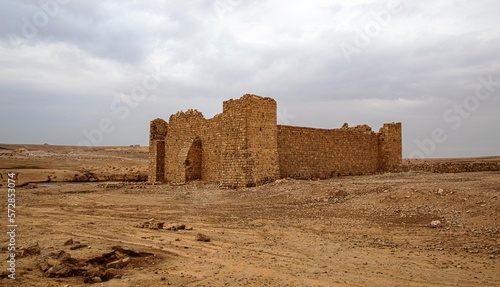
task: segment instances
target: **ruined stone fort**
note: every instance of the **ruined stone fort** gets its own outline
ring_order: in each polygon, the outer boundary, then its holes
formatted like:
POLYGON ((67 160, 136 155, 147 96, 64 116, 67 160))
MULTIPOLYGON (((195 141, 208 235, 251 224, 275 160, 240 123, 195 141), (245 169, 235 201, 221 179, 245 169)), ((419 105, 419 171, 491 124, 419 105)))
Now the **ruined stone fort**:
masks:
POLYGON ((150 122, 149 181, 179 184, 197 180, 233 188, 256 186, 282 178, 309 179, 314 178, 323 179, 345 175, 360 175, 388 171, 402 163, 401 123, 384 124, 377 133, 366 125, 348 127, 345 123, 342 128, 330 129, 322 129, 281 125, 277 125, 277 104, 274 99, 247 94, 238 99, 224 101, 223 112, 210 119, 205 119, 201 112, 190 110, 171 115, 169 121, 157 119, 150 122))

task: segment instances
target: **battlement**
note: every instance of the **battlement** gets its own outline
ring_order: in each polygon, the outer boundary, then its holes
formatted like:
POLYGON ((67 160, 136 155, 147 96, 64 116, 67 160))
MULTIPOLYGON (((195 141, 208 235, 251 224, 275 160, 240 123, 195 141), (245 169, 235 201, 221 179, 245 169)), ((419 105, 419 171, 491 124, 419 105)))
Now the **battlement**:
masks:
POLYGON ((196 110, 190 110, 171 115, 168 123, 160 119, 152 120, 150 130, 150 157, 149 180, 153 182, 166 182, 174 184, 182 184, 192 180, 199 180, 216 183, 229 187, 255 186, 284 177, 301 178, 327 178, 340 175, 366 174, 390 170, 401 163, 401 123, 385 124, 378 132, 374 132, 367 124, 349 128, 347 124, 337 129, 320 129, 277 125, 277 104, 275 99, 248 94, 240 98, 223 101, 223 112, 210 119, 205 119, 202 113, 196 110))

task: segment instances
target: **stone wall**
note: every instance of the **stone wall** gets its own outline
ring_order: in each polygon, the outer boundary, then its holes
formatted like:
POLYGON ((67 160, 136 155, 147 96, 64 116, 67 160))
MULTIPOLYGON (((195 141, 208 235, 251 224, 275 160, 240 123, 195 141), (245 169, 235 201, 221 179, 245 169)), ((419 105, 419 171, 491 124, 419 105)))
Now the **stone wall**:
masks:
POLYGON ((245 187, 258 185, 275 180, 281 177, 306 178, 328 178, 333 176, 365 174, 385 170, 401 164, 401 124, 385 124, 377 134, 365 125, 350 128, 346 126, 339 129, 318 129, 277 125, 277 105, 275 100, 248 94, 239 99, 224 101, 223 112, 210 119, 205 119, 201 113, 195 110, 177 113, 171 116, 168 123, 160 119, 151 121, 149 181, 182 184, 194 180, 217 183, 227 187, 245 187))
POLYGON ((165 172, 165 141, 167 134, 168 127, 168 123, 161 119, 156 119, 150 122, 150 128, 149 153, 149 182, 164 182, 165 172))
POLYGON ((223 156, 222 177, 224 182, 230 186, 253 186, 277 179, 279 178, 277 147, 277 106, 275 101, 270 98, 263 98, 252 95, 246 95, 238 100, 231 100, 224 102, 224 109, 223 116, 225 125, 224 132, 224 137, 222 142, 223 150, 223 156))
POLYGON ((217 183, 230 187, 255 186, 278 178, 276 126, 276 103, 273 99, 260 97, 252 95, 245 95, 239 99, 225 101, 223 107, 223 113, 215 116, 211 119, 205 119, 201 112, 194 110, 189 110, 185 112, 179 112, 171 116, 168 123, 160 119, 151 122, 150 157, 150 182, 167 182, 175 184, 182 184, 191 180, 200 180, 217 183), (168 131, 157 135, 156 126, 165 125, 168 131), (164 172, 160 167, 164 166, 164 172))
POLYGON ((368 126, 360 126, 352 128, 345 127, 338 129, 320 129, 299 127, 283 126, 278 126, 278 147, 280 174, 281 177, 301 178, 303 179, 312 178, 328 178, 341 175, 356 175, 373 173, 378 171, 379 162, 378 153, 378 134, 374 133, 368 126))
POLYGON ((392 170, 401 164, 402 158, 402 132, 401 123, 391 123, 389 124, 384 124, 380 129, 378 134, 379 136, 379 169, 382 171, 388 171, 392 170))

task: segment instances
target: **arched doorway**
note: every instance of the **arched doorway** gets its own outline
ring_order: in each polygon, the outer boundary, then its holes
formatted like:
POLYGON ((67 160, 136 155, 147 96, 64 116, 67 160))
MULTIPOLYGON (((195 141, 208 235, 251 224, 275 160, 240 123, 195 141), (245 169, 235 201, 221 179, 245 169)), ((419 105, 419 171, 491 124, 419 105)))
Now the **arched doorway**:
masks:
POLYGON ((202 144, 200 139, 196 137, 192 142, 187 154, 186 159, 184 163, 185 167, 185 178, 186 182, 196 180, 200 180, 202 177, 202 144))

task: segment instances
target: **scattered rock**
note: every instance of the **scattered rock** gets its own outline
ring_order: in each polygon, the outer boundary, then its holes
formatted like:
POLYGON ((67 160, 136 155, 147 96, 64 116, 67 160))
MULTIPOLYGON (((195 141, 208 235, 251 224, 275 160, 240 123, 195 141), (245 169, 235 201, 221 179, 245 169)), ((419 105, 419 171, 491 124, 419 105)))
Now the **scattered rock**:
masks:
POLYGON ((164 227, 164 222, 155 222, 151 220, 149 221, 148 221, 141 223, 136 226, 139 228, 147 228, 156 230, 163 229, 164 227))
POLYGON ((67 263, 59 263, 49 268, 45 273, 46 276, 51 278, 66 277, 73 276, 71 275, 76 274, 75 272, 77 268, 77 267, 67 263))
POLYGON ((127 247, 118 246, 114 246, 112 252, 105 253, 100 256, 92 258, 88 260, 74 259, 68 252, 61 251, 43 254, 39 256, 39 267, 44 273, 46 277, 53 277, 57 278, 75 276, 84 276, 84 283, 101 283, 116 278, 122 278, 121 269, 132 262, 131 257, 135 257, 154 256, 154 254, 136 251, 127 247))
POLYGON ((67 246, 75 244, 74 243, 73 239, 71 239, 67 240, 64 244, 64 246, 67 246))
POLYGON ((119 260, 111 262, 107 264, 106 265, 107 268, 120 269, 124 268, 124 267, 130 263, 130 259, 131 258, 127 257, 126 258, 119 260))
POLYGON ((123 254, 125 254, 132 257, 141 257, 154 256, 154 254, 145 252, 138 252, 132 249, 127 247, 117 246, 113 246, 112 248, 115 252, 119 252, 123 254))
POLYGON ((26 247, 22 252, 21 257, 28 256, 39 255, 41 254, 41 250, 38 244, 38 243, 32 246, 26 247))
POLYGON ((441 221, 439 220, 435 220, 431 221, 430 225, 432 228, 436 228, 441 226, 441 221))
POLYGON ((84 279, 84 283, 88 284, 101 283, 103 282, 102 278, 98 276, 94 276, 96 277, 85 277, 84 279))
POLYGON ((208 242, 212 241, 211 240, 208 236, 201 233, 197 233, 196 237, 195 238, 196 241, 208 242))
POLYGON ((159 229, 163 229, 164 223, 165 222, 154 222, 150 224, 149 227, 150 229, 159 230, 159 229))
POLYGON ((164 229, 172 231, 185 230, 192 230, 192 228, 189 229, 185 224, 175 224, 177 225, 172 225, 169 227, 164 229))
POLYGON ((89 247, 88 245, 78 243, 78 244, 75 245, 69 248, 72 250, 75 250, 83 248, 85 248, 89 247))
POLYGON ((26 156, 30 153, 29 152, 26 148, 18 148, 20 149, 16 149, 12 151, 12 154, 15 155, 21 155, 26 156))
POLYGON ((74 275, 81 275, 82 271, 78 265, 79 261, 75 259, 71 258, 70 254, 63 251, 55 252, 39 255, 39 267, 44 273, 46 277, 68 277, 74 275))

